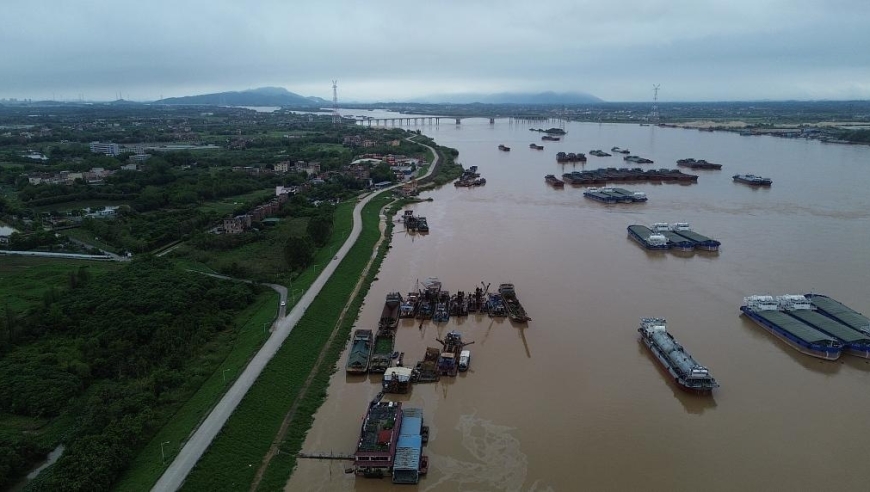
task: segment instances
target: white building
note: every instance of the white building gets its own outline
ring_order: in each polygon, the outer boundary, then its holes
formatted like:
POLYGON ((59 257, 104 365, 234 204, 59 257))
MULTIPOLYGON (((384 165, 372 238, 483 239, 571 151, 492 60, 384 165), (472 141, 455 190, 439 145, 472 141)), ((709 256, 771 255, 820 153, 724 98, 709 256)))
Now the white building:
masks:
POLYGON ((90 150, 92 153, 103 154, 109 156, 116 156, 120 153, 120 149, 118 144, 114 143, 103 143, 94 141, 90 143, 90 150))

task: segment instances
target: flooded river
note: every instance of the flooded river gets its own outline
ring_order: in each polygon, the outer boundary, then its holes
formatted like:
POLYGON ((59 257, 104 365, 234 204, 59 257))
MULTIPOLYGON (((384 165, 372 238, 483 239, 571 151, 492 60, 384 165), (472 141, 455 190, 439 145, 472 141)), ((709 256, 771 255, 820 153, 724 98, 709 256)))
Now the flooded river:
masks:
MULTIPOLYGON (((870 315, 870 147, 833 145, 818 142, 634 125, 571 123, 562 142, 545 142, 530 127, 551 127, 552 123, 513 124, 472 118, 460 124, 420 127, 439 143, 458 149, 464 166, 477 165, 487 185, 470 189, 448 186, 423 194, 435 200, 413 206, 416 213, 427 217, 431 233, 411 236, 397 225, 390 251, 362 309, 356 327, 375 329, 387 292, 414 290, 416 281, 436 275, 450 292, 511 281, 532 320, 526 327, 483 316, 452 319, 444 325, 403 319, 395 344, 410 365, 451 328, 473 341, 470 371, 437 383, 416 385, 409 395, 386 397, 422 409, 432 437, 424 451, 430 458, 430 472, 416 488, 426 491, 721 490, 861 490, 867 488, 870 423, 870 362, 847 355, 832 363, 801 355, 738 314, 744 295, 821 292, 870 315), (586 165, 557 164, 555 152, 587 152, 617 146, 655 161, 654 167, 674 168, 676 159, 691 157, 724 164, 722 171, 682 171, 700 175, 697 185, 630 183, 622 186, 648 194, 646 204, 606 205, 583 198, 581 188, 554 189, 544 182, 544 175, 602 167, 625 167, 621 157, 589 157, 586 165), (710 398, 687 395, 675 386, 637 338, 640 317, 666 317, 670 331, 722 384, 710 398), (720 254, 648 252, 626 237, 627 225, 688 221, 696 231, 722 241, 720 254), (772 178, 773 187, 759 190, 731 181, 735 173, 752 173, 772 178), (531 142, 545 145, 542 151, 528 149, 531 142), (497 150, 498 143, 512 147, 510 153, 497 150)), ((366 405, 380 390, 380 377, 349 377, 344 373, 345 354, 302 450, 312 452, 353 453, 366 405)), ((409 490, 384 480, 357 479, 342 472, 349 463, 300 460, 286 491, 409 490)))

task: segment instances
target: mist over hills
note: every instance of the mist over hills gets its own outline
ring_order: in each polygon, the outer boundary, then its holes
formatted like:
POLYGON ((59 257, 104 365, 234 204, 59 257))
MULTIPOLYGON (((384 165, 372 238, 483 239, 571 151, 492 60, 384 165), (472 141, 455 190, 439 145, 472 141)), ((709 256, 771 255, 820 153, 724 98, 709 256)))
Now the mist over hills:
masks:
POLYGON ((243 91, 233 91, 198 95, 166 98, 154 102, 158 104, 177 105, 211 105, 234 106, 300 106, 321 107, 332 103, 318 97, 305 97, 280 87, 262 87, 243 91))
POLYGON ((599 98, 583 92, 569 92, 559 93, 551 91, 536 93, 510 92, 489 94, 471 93, 463 93, 432 95, 412 99, 408 102, 437 104, 441 103, 450 104, 470 104, 474 103, 493 104, 583 104, 604 102, 599 98))

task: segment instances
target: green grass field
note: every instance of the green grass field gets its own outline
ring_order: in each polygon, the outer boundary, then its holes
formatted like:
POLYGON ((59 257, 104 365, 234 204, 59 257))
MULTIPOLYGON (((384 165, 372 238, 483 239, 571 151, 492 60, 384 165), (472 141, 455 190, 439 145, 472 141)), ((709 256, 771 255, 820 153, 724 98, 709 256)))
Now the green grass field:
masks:
POLYGON ((80 267, 86 267, 95 275, 103 272, 107 272, 121 267, 119 263, 63 259, 8 256, 0 256, 0 308, 5 309, 6 305, 15 312, 20 313, 32 308, 36 308, 42 305, 44 293, 54 287, 62 290, 69 287, 69 273, 77 272, 80 267))
POLYGON ((234 210, 247 204, 258 203, 273 195, 273 190, 259 190, 245 194, 228 197, 216 201, 205 202, 196 209, 206 213, 213 212, 222 215, 230 215, 234 210))
MULTIPOLYGON (((313 366, 337 321, 341 308, 347 302, 361 272, 371 257, 373 247, 380 235, 377 225, 379 210, 384 205, 384 200, 375 200, 363 210, 364 228, 360 238, 272 360, 268 365, 185 482, 182 490, 224 490, 236 488, 244 489, 250 484, 286 413, 298 396, 301 386, 312 370, 313 366)), ((324 397, 329 370, 315 379, 315 386, 309 389, 308 394, 314 396, 314 404, 307 399, 300 408, 296 424, 303 424, 305 430, 288 433, 288 441, 300 444, 316 409, 324 397)), ((283 483, 276 488, 275 484, 288 477, 291 469, 277 470, 268 472, 261 486, 264 490, 279 490, 283 483)), ((339 345, 343 346, 346 337, 338 336, 339 345)), ((291 451, 283 447, 280 456, 291 451)), ((332 368, 334 360, 327 361, 332 368)))
POLYGON ((97 239, 92 231, 79 227, 80 228, 66 229, 60 233, 74 239, 76 239, 85 243, 116 254, 119 252, 115 247, 97 239))

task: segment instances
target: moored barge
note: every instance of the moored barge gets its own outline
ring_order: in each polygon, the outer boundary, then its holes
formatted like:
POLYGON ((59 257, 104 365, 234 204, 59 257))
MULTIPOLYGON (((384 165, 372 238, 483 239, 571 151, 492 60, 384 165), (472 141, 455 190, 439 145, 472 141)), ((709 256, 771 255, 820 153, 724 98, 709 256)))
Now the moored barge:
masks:
POLYGON ((654 223, 650 229, 655 233, 663 235, 667 240, 670 247, 677 250, 686 252, 693 251, 696 245, 696 242, 679 235, 672 231, 667 223, 654 223))
POLYGON ((498 147, 499 150, 504 151, 510 151, 510 147, 506 146, 502 144, 499 144, 498 147))
POLYGON ((810 293, 805 296, 821 313, 842 323, 854 329, 865 333, 870 334, 870 319, 862 314, 829 297, 824 295, 810 293))
POLYGON ((671 230, 675 233, 695 243, 695 248, 711 252, 718 252, 721 245, 720 241, 707 237, 692 230, 687 222, 678 222, 671 225, 671 230))
POLYGON ((631 225, 627 228, 629 236, 640 244, 645 248, 651 250, 667 250, 671 248, 666 237, 662 234, 653 232, 650 228, 642 225, 631 225))
POLYGON ((346 373, 363 374, 368 372, 371 357, 373 348, 373 335, 372 330, 366 329, 359 329, 354 331, 351 346, 346 365, 346 373))
POLYGON ((594 156, 601 157, 608 157, 612 155, 612 154, 606 152, 599 149, 597 149, 589 152, 589 154, 594 156))
POLYGON ((380 478, 389 475, 392 470, 399 438, 403 415, 401 402, 392 402, 380 401, 376 400, 371 402, 361 425, 360 435, 354 457, 354 470, 357 475, 372 478, 380 478))
POLYGON ((782 311, 779 301, 771 295, 754 295, 744 298, 744 304, 740 309, 742 313, 775 336, 782 340, 793 348, 807 355, 827 360, 835 360, 839 358, 843 349, 843 342, 814 328, 782 311))
POLYGON ((769 178, 758 176, 751 174, 738 174, 731 177, 736 182, 747 184, 753 186, 771 186, 773 181, 769 178))
POLYGON ((534 150, 543 150, 544 148, 544 146, 533 143, 531 143, 529 147, 534 150))
POLYGON ((391 292, 386 295, 385 305, 384 305, 379 322, 379 328, 386 328, 393 329, 397 328, 402 298, 398 292, 391 292))
POLYGON ((818 312, 816 307, 803 295, 790 295, 788 296, 780 296, 779 301, 784 312, 808 325, 836 338, 844 343, 844 350, 849 354, 864 358, 870 358, 870 335, 852 328, 818 312))
POLYGON ((504 283, 499 286, 498 291, 502 298, 507 310, 508 315, 513 322, 524 323, 530 321, 531 319, 527 314, 525 310, 517 298, 515 288, 512 283, 504 283))
POLYGON ((722 168, 722 164, 718 164, 709 162, 703 159, 697 160, 693 158, 688 158, 684 159, 680 159, 676 161, 677 165, 680 166, 687 167, 691 169, 714 170, 719 170, 722 168))
POLYGON ((555 175, 550 174, 545 176, 545 181, 552 186, 557 188, 561 188, 564 187, 564 181, 561 180, 555 177, 555 175))
POLYGON ((643 342, 668 372, 678 386, 682 389, 692 393, 706 395, 711 394, 713 389, 720 386, 710 374, 709 370, 697 362, 674 338, 667 330, 665 320, 658 318, 642 318, 638 331, 643 342))

